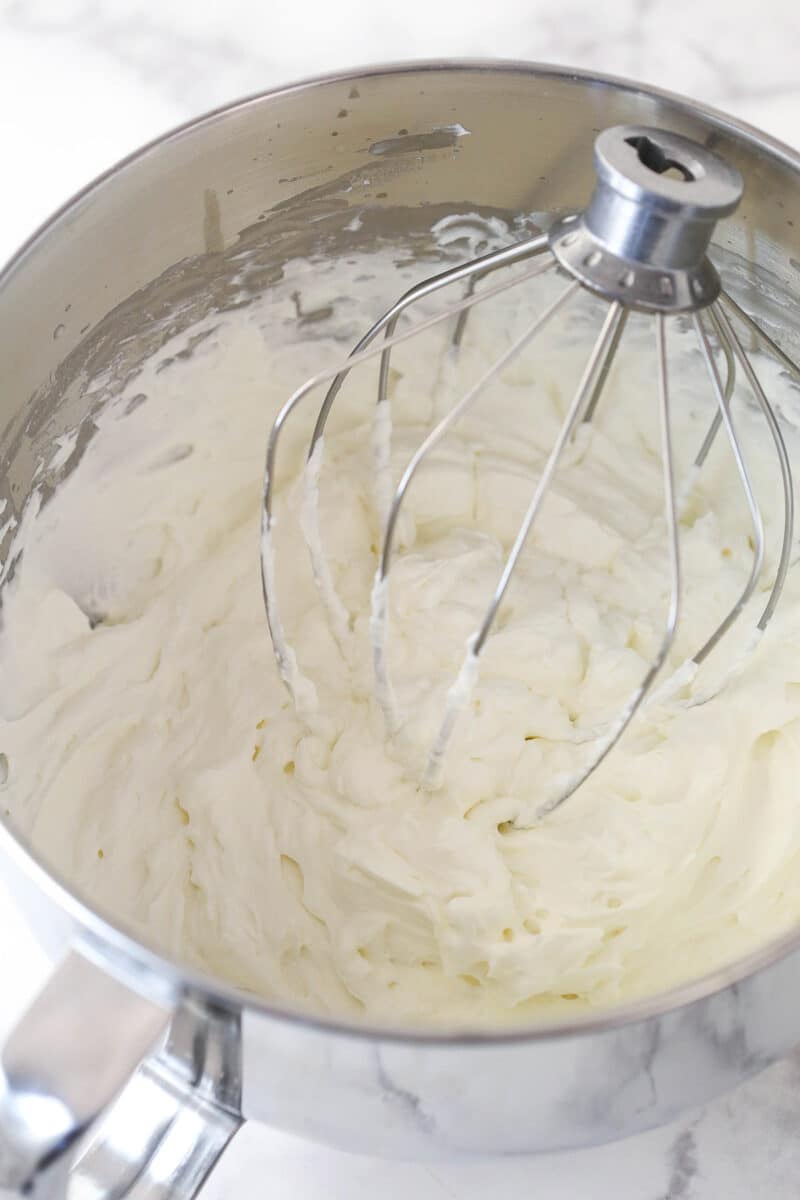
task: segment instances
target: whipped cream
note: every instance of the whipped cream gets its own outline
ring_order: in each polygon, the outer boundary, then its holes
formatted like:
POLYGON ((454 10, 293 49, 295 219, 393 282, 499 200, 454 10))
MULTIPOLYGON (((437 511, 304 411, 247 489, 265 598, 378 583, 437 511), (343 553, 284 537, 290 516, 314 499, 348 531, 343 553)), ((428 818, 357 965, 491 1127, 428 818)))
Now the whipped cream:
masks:
MULTIPOLYGON (((766 600, 780 545, 783 503, 772 441, 742 385, 732 405, 766 523, 767 556, 758 594, 737 628, 695 673, 682 668, 736 599, 750 568, 749 517, 722 434, 686 500, 681 527, 685 595, 678 639, 662 679, 681 672, 634 720, 618 747, 568 802, 538 822, 531 820, 554 781, 580 770, 586 747, 619 713, 647 670, 663 632, 669 592, 652 323, 633 315, 592 426, 583 426, 566 453, 457 715, 437 792, 420 783, 468 642, 482 617, 604 313, 602 303, 582 294, 514 361, 422 466, 406 497, 386 601, 385 648, 400 728, 390 737, 374 688, 369 605, 389 488, 422 438, 563 285, 544 278, 472 312, 457 362, 441 329, 395 351, 386 422, 374 435, 375 371, 359 367, 337 399, 310 485, 319 490, 319 525, 310 519, 302 472, 320 393, 287 426, 278 462, 269 577, 279 596, 297 709, 281 679, 265 622, 258 560, 262 472, 267 433, 279 406, 306 375, 339 363, 347 344, 315 324, 313 340, 285 342, 298 282, 322 302, 345 307, 348 329, 366 328, 381 309, 368 273, 399 293, 390 251, 342 262, 331 275, 294 263, 266 301, 210 321, 185 356, 186 334, 165 348, 103 412, 75 470, 44 505, 35 495, 16 542, 23 555, 6 586, 0 648, 0 748, 8 764, 1 809, 81 894, 167 953, 290 1007, 381 1023, 488 1027, 612 1005, 675 985, 747 952, 800 919, 800 812, 795 787, 800 748, 800 579, 793 569, 772 625, 745 662, 738 663, 766 600), (321 598, 310 565, 303 524, 315 543, 321 598), (738 668, 721 695, 712 692, 732 661, 738 668)), ((687 331, 668 323, 678 480, 685 478, 715 410, 700 358, 687 331)), ((755 359, 772 397, 791 420, 798 394, 774 367, 755 359)))

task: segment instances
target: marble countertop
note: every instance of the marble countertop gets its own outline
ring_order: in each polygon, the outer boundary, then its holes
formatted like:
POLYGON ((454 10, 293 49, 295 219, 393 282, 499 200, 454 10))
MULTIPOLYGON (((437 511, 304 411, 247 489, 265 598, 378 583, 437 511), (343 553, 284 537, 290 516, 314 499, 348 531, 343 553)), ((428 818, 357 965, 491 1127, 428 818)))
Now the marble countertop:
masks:
MULTIPOLYGON (((0 0, 0 141, 4 155, 4 185, 0 211, 0 259, 4 259, 57 205, 99 171, 168 127, 235 97, 315 73, 380 60, 445 56, 529 58, 625 75, 694 96, 762 127, 790 144, 800 145, 800 7, 795 0, 766 0, 757 10, 739 0, 558 0, 518 0, 369 3, 365 0, 310 1, 301 6, 252 0, 225 0, 224 5, 192 0, 0 0)), ((245 1126, 203 1193, 204 1200, 266 1196, 296 1200, 393 1200, 412 1195, 418 1200, 543 1197, 549 1200, 708 1200, 795 1199, 800 1187, 800 1051, 731 1095, 679 1124, 609 1147, 575 1153, 466 1166, 398 1164, 345 1155, 262 1129, 245 1126)), ((8 1024, 44 964, 15 915, 8 894, 0 890, 0 938, 4 962, 15 962, 0 991, 0 1029, 8 1024)))

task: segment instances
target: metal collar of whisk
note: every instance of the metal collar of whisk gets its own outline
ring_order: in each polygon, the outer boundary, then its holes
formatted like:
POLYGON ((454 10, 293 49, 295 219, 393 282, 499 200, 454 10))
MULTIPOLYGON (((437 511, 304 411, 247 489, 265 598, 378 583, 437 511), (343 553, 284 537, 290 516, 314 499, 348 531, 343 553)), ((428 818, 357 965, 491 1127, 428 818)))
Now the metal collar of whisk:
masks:
POLYGON ((718 298, 721 284, 716 270, 705 254, 718 220, 734 212, 744 191, 741 174, 717 154, 678 134, 633 125, 609 128, 597 136, 594 149, 596 185, 589 204, 582 213, 561 218, 550 230, 549 246, 562 267, 585 286, 628 307, 667 314, 702 309, 718 298))

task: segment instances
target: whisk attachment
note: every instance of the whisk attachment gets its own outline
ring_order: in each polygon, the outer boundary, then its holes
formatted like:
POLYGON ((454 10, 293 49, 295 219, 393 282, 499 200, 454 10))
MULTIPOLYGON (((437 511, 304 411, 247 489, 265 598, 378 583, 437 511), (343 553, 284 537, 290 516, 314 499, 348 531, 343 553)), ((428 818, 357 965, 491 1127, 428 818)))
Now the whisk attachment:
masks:
MULTIPOLYGON (((784 586, 793 544, 794 496, 791 466, 779 422, 733 324, 744 324, 783 368, 800 380, 800 369, 725 291, 707 252, 717 221, 735 211, 744 187, 738 172, 710 149, 675 133, 638 126, 619 126, 601 132, 594 145, 595 188, 587 208, 554 221, 548 233, 492 252, 431 277, 407 291, 361 338, 343 368, 310 379, 285 403, 271 431, 267 454, 262 521, 262 578, 267 615, 282 676, 297 700, 300 688, 297 662, 283 635, 274 580, 272 491, 277 443, 286 419, 313 388, 330 380, 311 438, 306 466, 302 524, 315 580, 345 658, 353 623, 335 590, 320 531, 318 486, 326 425, 336 397, 351 368, 380 355, 373 440, 375 501, 383 532, 372 593, 370 623, 376 694, 391 736, 404 724, 389 672, 389 586, 399 519, 408 491, 420 467, 453 426, 482 398, 498 376, 583 288, 605 298, 609 307, 486 608, 447 695, 444 712, 423 773, 421 785, 433 791, 442 783, 450 737, 477 681, 480 659, 523 549, 530 538, 564 452, 581 422, 591 422, 623 337, 630 311, 652 314, 655 330, 656 384, 663 471, 664 510, 670 583, 668 606, 658 648, 638 685, 604 727, 575 734, 589 744, 581 769, 556 780, 541 798, 537 816, 553 810, 575 791, 611 751, 646 698, 653 702, 688 680, 740 618, 760 582, 764 557, 763 521, 731 409, 737 368, 742 374, 770 431, 780 469, 783 491, 783 530, 780 555, 767 602, 754 630, 753 641, 766 630, 784 586), (550 268, 568 279, 565 287, 436 423, 410 458, 395 487, 391 480, 391 406, 388 396, 392 347, 444 320, 456 318, 450 345, 457 351, 471 308, 550 268), (656 693, 652 688, 674 644, 681 606, 680 513, 720 431, 728 443, 752 525, 752 559, 747 579, 737 599, 701 648, 656 693), (677 488, 672 442, 666 323, 677 314, 688 314, 717 408, 687 481, 677 488), (413 304, 460 280, 466 282, 466 296, 437 314, 398 334, 398 321, 413 304), (498 270, 531 258, 537 261, 512 279, 483 286, 498 270), (726 362, 724 383, 715 356, 712 335, 726 362)), ((699 704, 715 692, 690 699, 699 704)))

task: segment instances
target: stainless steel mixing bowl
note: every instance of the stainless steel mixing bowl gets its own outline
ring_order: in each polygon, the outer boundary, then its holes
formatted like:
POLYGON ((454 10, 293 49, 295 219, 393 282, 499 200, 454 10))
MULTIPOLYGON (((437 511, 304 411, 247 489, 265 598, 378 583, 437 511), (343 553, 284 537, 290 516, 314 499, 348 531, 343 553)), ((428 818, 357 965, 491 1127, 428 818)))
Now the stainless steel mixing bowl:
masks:
MULTIPOLYGON (((404 1157, 522 1153, 606 1141, 663 1122, 731 1087, 800 1041, 800 932, 721 972, 645 1002, 539 1030, 470 1037, 359 1028, 293 1015, 163 958, 81 898, 6 827, 0 827, 0 862, 31 928, 57 966, 44 990, 7 1039, 0 1061, 0 1183, 33 1193, 61 1195, 69 1166, 90 1178, 96 1196, 121 1195, 135 1179, 138 1195, 191 1196, 245 1117, 358 1152, 404 1157)), ((68 204, 22 249, 0 277, 0 422, 0 485, 10 513, 20 513, 44 449, 135 373, 139 361, 204 312, 238 302, 230 279, 246 260, 253 289, 267 289, 282 261, 321 239, 335 255, 354 207, 368 212, 361 239, 404 226, 422 228, 434 212, 477 208, 529 213, 581 207, 591 189, 591 147, 599 128, 628 122, 662 126, 714 145, 748 181, 743 206, 720 230, 715 254, 733 294, 791 354, 799 350, 796 298, 800 284, 800 157, 764 135, 680 98, 622 81, 526 64, 446 62, 373 69, 304 83, 241 102, 175 131, 119 165, 68 204)))

